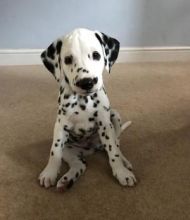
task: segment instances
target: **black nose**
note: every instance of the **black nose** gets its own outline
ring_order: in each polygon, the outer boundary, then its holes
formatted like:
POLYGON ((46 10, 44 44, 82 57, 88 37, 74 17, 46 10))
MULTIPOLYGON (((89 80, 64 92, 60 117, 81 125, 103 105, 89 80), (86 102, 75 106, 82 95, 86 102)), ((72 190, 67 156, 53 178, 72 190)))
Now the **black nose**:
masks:
POLYGON ((84 90, 91 90, 93 88, 94 84, 96 84, 98 80, 97 77, 96 78, 92 79, 94 78, 83 78, 83 79, 78 81, 76 84, 76 86, 84 90))

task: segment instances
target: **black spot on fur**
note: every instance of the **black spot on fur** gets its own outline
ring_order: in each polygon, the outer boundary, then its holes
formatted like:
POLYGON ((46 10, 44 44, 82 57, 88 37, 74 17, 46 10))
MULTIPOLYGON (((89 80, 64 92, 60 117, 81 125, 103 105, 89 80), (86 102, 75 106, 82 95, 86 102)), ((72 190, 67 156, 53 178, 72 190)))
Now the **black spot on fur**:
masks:
POLYGON ((55 56, 55 48, 53 43, 48 47, 47 52, 47 56, 52 59, 56 58, 55 57, 54 54, 55 56))
POLYGON ((76 111, 77 112, 73 112, 77 115, 80 113, 76 111))
POLYGON ((105 57, 104 61, 106 67, 107 64, 107 59, 105 57))
POLYGON ((113 150, 112 149, 112 146, 110 144, 109 146, 109 151, 113 150))
POLYGON ((44 59, 43 62, 45 66, 51 73, 55 74, 55 69, 53 64, 44 59))
POLYGON ((65 80, 69 85, 69 80, 65 74, 65 80))
POLYGON ((86 104, 87 102, 88 104, 88 99, 85 95, 83 98, 84 98, 86 104))
POLYGON ((71 95, 65 94, 64 97, 64 99, 68 99, 70 96, 71 95))
POLYGON ((67 180, 68 179, 67 176, 64 176, 64 180, 67 180))
POLYGON ((56 46, 56 50, 57 54, 60 54, 62 45, 62 41, 58 41, 56 46))
POLYGON ((102 137, 104 137, 105 136, 105 132, 102 132, 102 137))
POLYGON ((41 54, 41 58, 45 58, 46 52, 44 50, 41 54))
POLYGON ((109 61, 115 61, 117 59, 118 53, 116 51, 112 51, 110 58, 109 56, 109 61))
POLYGON ((59 144, 55 143, 55 147, 59 146, 57 145, 59 144))
POLYGON ((68 103, 64 106, 67 107, 71 106, 70 105, 70 103, 68 103))
POLYGON ((100 36, 96 33, 95 34, 95 35, 99 41, 102 46, 104 44, 100 36))
POLYGON ((58 58, 59 67, 61 70, 61 57, 59 55, 58 58))
POLYGON ((68 189, 72 187, 74 182, 73 179, 71 179, 68 184, 67 187, 68 189))
MULTIPOLYGON (((96 78, 93 78, 93 82, 95 85, 98 81, 98 77, 94 77, 96 78)), ((96 93, 95 92, 95 94, 96 94, 96 93)))
POLYGON ((75 175, 76 179, 77 178, 79 177, 79 173, 77 172, 75 175))
POLYGON ((119 154, 115 154, 115 157, 119 157, 119 154))
POLYGON ((72 103, 71 107, 74 108, 75 104, 76 103, 72 103))
POLYGON ((54 154, 53 150, 51 153, 51 156, 55 155, 54 154))
POLYGON ((107 45, 108 41, 108 37, 103 33, 102 32, 104 43, 106 43, 107 45))
POLYGON ((65 124, 64 129, 65 131, 69 132, 68 126, 66 125, 65 124))
POLYGON ((84 105, 80 105, 80 108, 83 110, 87 109, 86 108, 86 106, 84 105))
POLYGON ((61 97, 59 96, 58 101, 59 105, 61 101, 61 97))
POLYGON ((112 162, 115 162, 115 159, 112 159, 112 162))
POLYGON ((109 53, 109 49, 107 47, 105 50, 105 54, 108 55, 109 53))
POLYGON ((78 72, 82 70, 82 67, 81 67, 77 69, 77 73, 78 72))
POLYGON ((98 111, 95 111, 93 115, 95 117, 99 116, 98 115, 98 111))
POLYGON ((62 110, 62 114, 65 115, 66 114, 66 110, 64 108, 60 109, 62 110))
POLYGON ((84 164, 86 164, 86 160, 82 157, 81 159, 80 157, 80 161, 84 164))
POLYGON ((105 138, 108 140, 109 138, 106 134, 105 138))
POLYGON ((93 119, 95 118, 90 117, 92 118, 89 118, 89 120, 90 122, 95 120, 93 119))
POLYGON ((64 87, 61 86, 60 89, 60 93, 61 95, 64 91, 64 87))
POLYGON ((107 43, 109 48, 110 48, 111 50, 114 45, 113 39, 111 38, 109 38, 107 43))

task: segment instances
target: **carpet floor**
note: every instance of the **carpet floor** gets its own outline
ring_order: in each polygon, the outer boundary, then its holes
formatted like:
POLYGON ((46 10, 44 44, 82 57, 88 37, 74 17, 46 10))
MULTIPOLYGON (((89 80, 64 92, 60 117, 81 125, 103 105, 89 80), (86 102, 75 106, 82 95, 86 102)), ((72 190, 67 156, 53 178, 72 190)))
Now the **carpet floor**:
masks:
MULTIPOLYGON (((45 165, 47 161, 52 140, 53 128, 56 116, 58 87, 52 76, 41 66, 24 66, 0 67, 0 220, 57 220, 61 219, 68 220, 121 220, 125 219, 134 220, 176 220, 189 219, 190 215, 190 63, 146 63, 142 64, 116 64, 111 74, 104 74, 106 88, 113 108, 117 108, 124 120, 132 120, 133 124, 121 137, 121 148, 128 159, 132 162, 138 183, 134 188, 123 187, 113 178, 106 154, 99 152, 87 158, 88 168, 86 172, 72 188, 66 192, 60 193, 53 187, 47 190, 39 186, 37 179, 38 175, 45 165)), ((63 172, 68 168, 64 164, 63 172)))

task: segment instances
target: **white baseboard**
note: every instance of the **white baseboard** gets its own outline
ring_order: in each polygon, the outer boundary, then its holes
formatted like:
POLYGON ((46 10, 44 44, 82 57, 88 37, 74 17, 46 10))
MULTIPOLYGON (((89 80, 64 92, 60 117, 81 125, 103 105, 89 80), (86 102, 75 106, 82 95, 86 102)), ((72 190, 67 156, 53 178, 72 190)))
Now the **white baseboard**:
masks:
MULTIPOLYGON (((117 62, 117 63, 138 62, 181 62, 190 61, 190 47, 141 47, 137 48, 133 47, 122 47, 120 50, 119 56, 117 62)), ((7 65, 37 65, 42 64, 40 57, 40 55, 43 50, 44 49, 12 49, 14 50, 8 49, 0 49, 0 66, 7 65)))
POLYGON ((179 62, 185 62, 190 61, 190 47, 186 46, 187 47, 141 47, 137 48, 133 47, 129 48, 125 47, 121 48, 120 53, 118 58, 118 62, 120 63, 127 62, 179 62))
POLYGON ((42 64, 40 57, 40 55, 43 50, 41 49, 0 49, 0 66, 7 65, 37 65, 42 64))

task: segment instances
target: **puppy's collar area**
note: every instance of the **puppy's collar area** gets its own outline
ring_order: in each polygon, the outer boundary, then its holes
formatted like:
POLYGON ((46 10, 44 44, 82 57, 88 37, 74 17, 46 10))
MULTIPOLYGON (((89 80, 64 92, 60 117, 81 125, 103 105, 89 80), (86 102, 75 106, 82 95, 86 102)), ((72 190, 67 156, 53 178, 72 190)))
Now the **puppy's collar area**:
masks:
MULTIPOLYGON (((66 82, 63 86, 65 91, 68 91, 65 93, 68 93, 66 94, 70 96, 71 95, 77 96, 76 95, 84 97, 86 96, 87 97, 95 95, 98 91, 104 91, 105 95, 106 94, 104 86, 103 86, 99 89, 91 92, 87 92, 89 91, 83 93, 79 93, 73 90, 69 84, 67 83, 66 85, 66 82)), ((60 91, 62 87, 61 85, 60 89, 60 91)))

